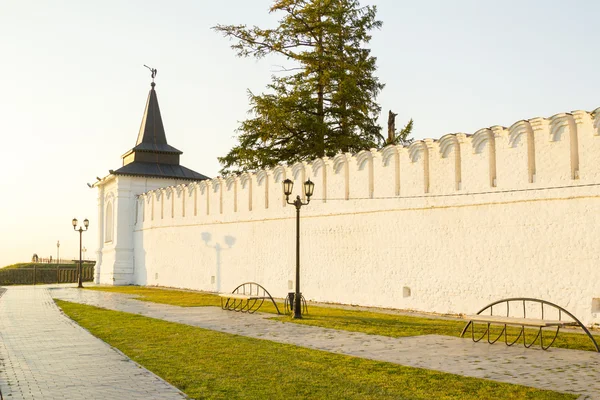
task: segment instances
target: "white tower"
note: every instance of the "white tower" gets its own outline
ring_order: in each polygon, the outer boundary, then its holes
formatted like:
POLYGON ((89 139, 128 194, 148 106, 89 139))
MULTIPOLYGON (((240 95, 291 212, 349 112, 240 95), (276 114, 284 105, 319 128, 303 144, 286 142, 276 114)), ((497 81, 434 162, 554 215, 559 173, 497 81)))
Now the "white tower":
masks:
POLYGON ((133 233, 136 210, 136 196, 150 190, 188 182, 209 179, 205 176, 180 165, 180 155, 183 153, 167 143, 153 80, 150 90, 135 147, 122 156, 122 167, 116 170, 109 170, 109 175, 97 181, 93 186, 98 188, 98 242, 97 261, 95 269, 95 283, 119 285, 132 284, 134 275, 134 248, 133 233))

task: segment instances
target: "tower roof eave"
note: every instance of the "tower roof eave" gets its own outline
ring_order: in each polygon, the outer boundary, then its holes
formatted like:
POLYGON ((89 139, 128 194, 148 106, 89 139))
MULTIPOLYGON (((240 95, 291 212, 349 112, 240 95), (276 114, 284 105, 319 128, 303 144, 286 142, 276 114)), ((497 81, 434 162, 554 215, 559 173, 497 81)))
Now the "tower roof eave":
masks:
POLYGON ((133 162, 122 167, 112 172, 115 175, 122 175, 141 176, 162 178, 185 179, 183 180, 196 181, 209 179, 211 178, 180 165, 156 163, 138 162, 133 162))
POLYGON ((158 146, 149 145, 145 143, 140 143, 142 144, 136 146, 129 150, 120 157, 124 158, 134 152, 144 152, 155 153, 176 154, 180 155, 184 153, 183 152, 167 144, 162 145, 158 146))

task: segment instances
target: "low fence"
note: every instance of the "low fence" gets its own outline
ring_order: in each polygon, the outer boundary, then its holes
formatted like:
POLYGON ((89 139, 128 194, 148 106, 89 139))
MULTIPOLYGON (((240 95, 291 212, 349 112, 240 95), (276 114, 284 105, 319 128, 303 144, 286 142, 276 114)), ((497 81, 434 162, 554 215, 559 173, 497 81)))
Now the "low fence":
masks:
MULTIPOLYGON (((65 283, 76 283, 78 279, 76 267, 70 268, 65 268, 61 267, 55 268, 41 268, 32 267, 28 268, 0 269, 0 285, 19 285, 65 283)), ((93 281, 94 273, 94 266, 84 266, 82 269, 82 281, 89 282, 93 281)))

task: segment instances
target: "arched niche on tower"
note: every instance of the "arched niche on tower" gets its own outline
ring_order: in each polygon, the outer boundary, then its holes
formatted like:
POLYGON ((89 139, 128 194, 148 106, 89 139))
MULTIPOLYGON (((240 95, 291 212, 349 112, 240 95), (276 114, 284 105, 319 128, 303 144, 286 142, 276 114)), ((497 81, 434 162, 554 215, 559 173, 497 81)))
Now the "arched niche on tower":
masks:
POLYGON ((374 159, 372 150, 362 150, 355 156, 356 160, 356 177, 353 178, 354 183, 353 187, 354 193, 350 196, 353 198, 367 198, 372 199, 374 196, 374 159))
POLYGON ((247 172, 240 175, 239 180, 240 184, 239 199, 239 207, 240 211, 252 211, 253 201, 253 174, 247 172))
POLYGON ((321 198, 322 202, 327 202, 328 194, 328 179, 329 157, 322 157, 322 158, 315 159, 311 165, 312 175, 315 185, 319 185, 321 189, 320 194, 318 194, 316 198, 321 198))
POLYGON ((164 189, 165 196, 165 202, 164 206, 165 212, 165 218, 174 218, 175 204, 175 190, 174 186, 169 186, 164 189))
POLYGON ((484 128, 477 131, 472 137, 472 144, 473 154, 471 168, 473 169, 470 175, 473 179, 473 184, 469 183, 469 188, 473 191, 485 191, 492 187, 496 187, 496 152, 495 137, 493 131, 488 128, 484 128), (485 173, 477 172, 479 171, 485 171, 485 173))
POLYGON ((577 128, 572 115, 566 113, 562 113, 552 116, 549 120, 549 150, 555 158, 556 177, 555 180, 565 175, 571 179, 579 179, 579 145, 577 128))
POLYGON ((502 177, 508 182, 513 182, 520 187, 522 183, 535 183, 536 174, 536 166, 535 143, 533 130, 529 121, 522 120, 515 123, 508 128, 508 147, 502 158, 502 177))
POLYGON ((104 215, 105 219, 104 224, 104 243, 111 243, 114 241, 115 213, 115 206, 114 201, 115 197, 113 193, 111 192, 106 194, 104 201, 104 208, 105 206, 104 215))
POLYGON ((399 145, 387 145, 381 152, 383 168, 381 177, 378 174, 378 180, 383 188, 392 188, 392 192, 383 193, 384 197, 391 196, 399 196, 401 192, 400 181, 400 152, 403 146, 399 145))
POLYGON ((144 221, 149 220, 149 221, 153 221, 154 217, 154 212, 155 198, 153 190, 148 192, 146 192, 145 196, 144 217, 144 221))
POLYGON ((350 185, 349 162, 351 158, 351 154, 341 153, 334 156, 332 165, 333 174, 330 180, 330 184, 328 187, 331 199, 342 200, 348 200, 350 195, 350 185))
POLYGON ((408 162, 405 168, 406 172, 403 176, 402 185, 406 190, 407 195, 421 195, 429 192, 429 151, 424 141, 420 140, 412 143, 408 148, 408 162))
POLYGON ((218 215, 223 214, 223 196, 225 183, 223 178, 218 177, 211 180, 211 190, 209 190, 210 204, 210 215, 218 215))
POLYGON ((185 193, 186 201, 186 215, 190 215, 194 216, 194 217, 198 215, 198 197, 199 191, 197 182, 192 182, 187 185, 187 188, 185 193))
POLYGON ((211 180, 203 180, 197 184, 196 190, 197 194, 197 207, 198 211, 197 215, 210 215, 211 209, 211 193, 213 193, 211 180))
POLYGON ((600 108, 592 112, 588 112, 579 110, 572 113, 576 126, 578 134, 580 171, 580 179, 589 182, 596 182, 600 181, 600 164, 599 160, 600 156, 600 108))
POLYGON ((594 132, 594 136, 596 136, 600 137, 600 107, 592 111, 591 115, 593 123, 594 132))
POLYGON ((282 208, 286 206, 286 201, 285 197, 283 193, 283 181, 288 178, 288 172, 286 167, 282 165, 277 165, 273 170, 273 182, 274 184, 271 192, 273 195, 274 204, 281 204, 282 208))
POLYGON ((136 203, 135 214, 135 218, 134 225, 138 227, 142 225, 143 225, 144 219, 144 210, 146 193, 142 193, 142 194, 136 196, 135 199, 136 203))
POLYGON ((263 169, 258 171, 256 175, 257 185, 256 197, 258 198, 257 204, 260 204, 260 196, 264 196, 262 203, 265 209, 269 209, 269 197, 270 193, 269 192, 270 187, 269 182, 269 178, 271 171, 267 169, 263 169))
POLYGON ((185 193, 188 187, 184 184, 179 184, 174 187, 174 216, 181 217, 185 217, 186 213, 185 207, 186 205, 186 197, 185 193))
POLYGON ((303 184, 306 180, 307 176, 306 171, 306 164, 303 162, 298 162, 293 164, 291 170, 292 174, 292 178, 291 178, 294 182, 294 191, 291 197, 295 197, 300 194, 302 201, 306 201, 306 197, 303 188, 304 188, 303 184))
POLYGON ((154 189, 156 190, 152 190, 152 195, 153 199, 152 204, 152 217, 153 221, 159 220, 162 219, 162 203, 163 197, 162 190, 160 189, 154 189))
POLYGON ((437 184, 441 193, 451 193, 462 189, 462 168, 461 147, 459 139, 459 135, 465 136, 463 134, 449 134, 442 136, 439 140, 439 157, 435 173, 437 184))
POLYGON ((156 189, 157 207, 158 205, 160 214, 160 218, 162 221, 165 217, 165 213, 166 193, 166 188, 159 188, 161 189, 156 189))
POLYGON ((224 180, 225 188, 223 198, 223 210, 227 213, 234 212, 238 212, 238 200, 239 180, 236 175, 230 175, 224 180))

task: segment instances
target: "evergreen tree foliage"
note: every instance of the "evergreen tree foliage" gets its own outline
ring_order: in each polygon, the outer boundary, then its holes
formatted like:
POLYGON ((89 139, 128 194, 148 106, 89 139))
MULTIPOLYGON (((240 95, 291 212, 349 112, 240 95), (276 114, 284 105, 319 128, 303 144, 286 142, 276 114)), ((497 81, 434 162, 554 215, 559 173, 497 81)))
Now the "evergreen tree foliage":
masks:
POLYGON ((258 94, 248 91, 251 117, 242 122, 238 130, 238 142, 225 157, 219 157, 224 173, 233 173, 275 166, 279 162, 292 163, 324 156, 333 156, 340 152, 354 152, 380 146, 386 142, 376 121, 381 109, 375 100, 384 86, 375 75, 376 59, 365 46, 371 39, 369 32, 381 27, 382 23, 376 19, 376 6, 360 6, 359 0, 275 0, 270 9, 271 14, 277 12, 283 15, 275 29, 265 29, 243 25, 217 25, 213 29, 234 41, 232 47, 240 57, 254 57, 259 59, 274 54, 282 56, 294 64, 273 77, 265 93, 258 94))
POLYGON ((391 140, 388 138, 385 142, 384 146, 391 145, 398 145, 407 146, 413 143, 413 139, 409 137, 412 132, 413 127, 414 123, 413 119, 409 119, 411 120, 400 130, 395 132, 394 138, 391 140))

